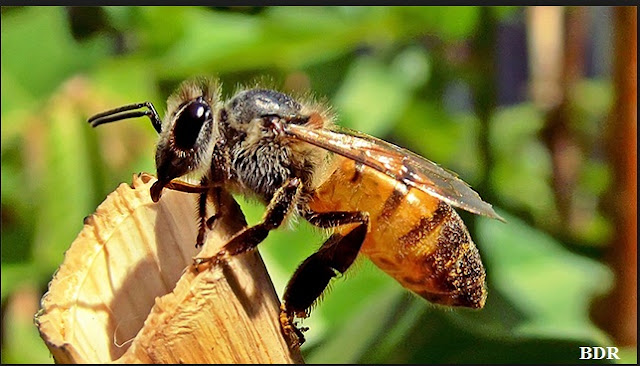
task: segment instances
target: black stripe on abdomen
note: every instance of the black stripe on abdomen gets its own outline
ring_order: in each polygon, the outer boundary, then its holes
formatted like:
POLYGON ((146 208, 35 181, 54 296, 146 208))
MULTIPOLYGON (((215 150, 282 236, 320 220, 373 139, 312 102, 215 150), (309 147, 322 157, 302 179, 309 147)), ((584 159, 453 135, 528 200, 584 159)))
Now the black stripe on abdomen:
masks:
POLYGON ((379 219, 385 220, 390 218, 393 214, 400 206, 404 200, 409 191, 406 185, 400 182, 396 182, 393 190, 387 198, 384 203, 380 212, 379 219))
POLYGON ((422 217, 419 222, 415 225, 405 234, 398 239, 402 246, 411 246, 421 242, 423 238, 432 232, 443 222, 448 218, 452 210, 450 206, 444 202, 440 201, 437 208, 431 217, 422 217))

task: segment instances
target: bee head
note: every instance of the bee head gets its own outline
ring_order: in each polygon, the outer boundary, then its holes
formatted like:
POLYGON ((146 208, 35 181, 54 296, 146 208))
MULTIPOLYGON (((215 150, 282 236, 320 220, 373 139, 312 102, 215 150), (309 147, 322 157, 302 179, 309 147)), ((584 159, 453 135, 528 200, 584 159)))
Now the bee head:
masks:
POLYGON ((214 134, 214 111, 219 100, 219 88, 207 80, 196 80, 182 84, 176 93, 171 96, 168 101, 168 109, 163 122, 155 157, 158 180, 152 189, 152 200, 157 201, 160 197, 162 188, 173 179, 185 175, 203 175, 210 167, 214 144, 217 137, 214 134))

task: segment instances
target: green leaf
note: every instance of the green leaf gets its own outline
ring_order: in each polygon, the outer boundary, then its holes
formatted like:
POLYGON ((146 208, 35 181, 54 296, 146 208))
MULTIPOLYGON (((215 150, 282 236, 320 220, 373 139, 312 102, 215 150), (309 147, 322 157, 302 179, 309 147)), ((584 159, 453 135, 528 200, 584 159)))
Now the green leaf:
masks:
POLYGON ((390 72, 396 77, 400 79, 401 83, 413 89, 420 87, 429 80, 431 72, 431 63, 428 53, 421 47, 415 46, 411 46, 398 54, 393 60, 390 66, 390 72))
POLYGON ((378 333, 373 335, 376 339, 371 340, 367 352, 363 352, 360 358, 356 362, 371 364, 385 362, 392 362, 389 358, 393 356, 405 341, 407 335, 416 325, 416 319, 419 319, 427 310, 424 301, 411 294, 404 290, 399 290, 403 292, 397 296, 401 301, 390 304, 385 314, 381 319, 386 318, 386 323, 378 333))
POLYGON ((53 359, 33 322, 33 318, 39 304, 39 300, 37 291, 33 285, 29 286, 21 286, 18 290, 14 292, 7 305, 6 309, 3 308, 3 335, 11 335, 3 338, 2 359, 2 363, 19 363, 34 364, 53 363, 53 359))
POLYGON ((488 273, 496 291, 500 291, 508 301, 523 314, 526 319, 513 328, 513 334, 520 337, 533 337, 567 339, 582 339, 601 344, 607 344, 608 338, 589 319, 589 304, 595 296, 604 294, 612 286, 613 276, 610 270, 599 262, 574 254, 563 248, 561 244, 550 237, 528 226, 515 217, 503 212, 499 213, 507 220, 507 224, 491 220, 481 219, 478 223, 478 241, 488 268, 488 273))
POLYGON ((312 364, 347 364, 356 363, 365 354, 370 351, 370 344, 376 340, 378 335, 386 330, 387 320, 401 293, 401 288, 389 286, 386 291, 381 291, 375 296, 370 296, 371 301, 365 306, 358 307, 358 311, 344 323, 337 327, 333 326, 335 330, 329 333, 324 342, 317 347, 315 351, 305 356, 305 362, 312 364))
POLYGON ((618 356, 620 357, 620 361, 617 363, 624 364, 636 364, 638 363, 637 358, 637 347, 622 347, 619 349, 618 356))
POLYGON ((510 21, 515 18, 519 11, 523 7, 516 6, 492 6, 490 9, 499 20, 506 21, 510 21))
MULTIPOLYGON (((157 64, 161 72, 184 74, 197 73, 207 68, 212 62, 235 54, 239 51, 247 49, 253 49, 257 46, 261 36, 260 21, 254 17, 238 14, 223 14, 216 12, 207 11, 201 8, 189 8, 184 11, 185 22, 189 24, 180 38, 174 42, 166 45, 168 49, 157 64)), ((246 60, 238 58, 235 65, 236 68, 246 62, 253 64, 252 60, 246 60)), ((221 72, 223 68, 217 67, 208 72, 221 72)))
POLYGON ((450 115, 439 103, 415 99, 407 108, 404 114, 395 127, 392 136, 398 138, 398 143, 409 149, 442 166, 459 174, 466 182, 473 184, 481 169, 481 163, 478 159, 477 146, 477 118, 469 114, 450 115))
POLYGON ((521 208, 530 211, 536 220, 543 221, 548 224, 558 219, 552 192, 550 185, 552 167, 549 152, 540 140, 539 135, 544 123, 541 113, 532 104, 527 103, 519 105, 501 109, 495 114, 490 125, 491 130, 489 135, 491 147, 494 151, 495 165, 491 172, 491 182, 501 200, 513 207, 521 208))
POLYGON ((0 82, 1 104, 2 121, 5 122, 0 125, 1 134, 0 138, 3 154, 8 143, 11 142, 24 133, 28 124, 23 122, 26 116, 32 113, 33 99, 31 92, 24 87, 10 72, 6 71, 2 65, 0 82))
POLYGON ((348 72, 340 89, 334 97, 334 105, 338 113, 342 125, 374 135, 381 136, 385 134, 399 117, 410 99, 410 87, 403 83, 403 79, 395 77, 382 62, 370 57, 366 57, 356 60, 348 72))
POLYGON ((33 231, 29 224, 33 223, 33 212, 37 205, 31 199, 33 193, 25 183, 25 173, 21 159, 22 149, 22 144, 16 141, 5 145, 2 155, 1 175, 2 187, 1 191, 2 203, 2 264, 13 262, 21 262, 29 258, 30 244, 26 239, 31 237, 33 231))
POLYGON ((124 104, 145 101, 153 101, 156 106, 159 113, 162 112, 167 96, 159 96, 155 81, 154 76, 148 66, 143 60, 136 56, 128 57, 108 59, 92 75, 92 83, 99 92, 106 98, 113 98, 115 102, 126 103, 124 104))
MULTIPOLYGON (((577 83, 575 87, 572 91, 571 97, 579 110, 587 116, 592 118, 597 117, 604 117, 610 110, 614 99, 613 86, 611 82, 606 80, 592 79, 584 79, 577 83)), ((599 126, 592 123, 583 126, 583 128, 587 127, 593 130, 599 130, 599 126)))
POLYGON ((9 78, 2 86, 2 110, 3 122, 7 122, 4 117, 13 110, 5 107, 32 108, 37 101, 51 93, 60 83, 71 75, 92 65, 107 53, 106 38, 96 38, 83 44, 78 44, 73 38, 67 25, 66 15, 63 7, 25 7, 2 16, 3 25, 1 35, 2 69, 2 78, 9 78), (11 104, 4 104, 8 100, 12 100, 11 104))
POLYGON ((460 40, 470 36, 477 26, 479 19, 479 8, 466 6, 445 7, 441 6, 431 6, 427 7, 407 7, 401 10, 408 19, 419 19, 425 29, 436 34, 447 41, 460 40))
POLYGON ((80 112, 74 109, 74 104, 57 104, 50 112, 50 119, 46 121, 49 133, 44 148, 47 153, 45 163, 46 169, 43 173, 40 190, 37 199, 40 205, 37 214, 36 232, 34 240, 33 258, 43 270, 52 272, 62 263, 63 255, 83 226, 82 218, 93 212, 93 186, 87 183, 91 182, 89 160, 83 129, 88 128, 84 119, 80 112))
POLYGON ((3 304, 9 295, 13 293, 15 290, 24 286, 34 286, 38 284, 38 280, 43 278, 46 276, 33 276, 38 273, 38 268, 31 263, 7 263, 3 262, 0 269, 2 278, 1 285, 1 300, 3 304))
POLYGON ((397 39, 410 37, 423 31, 419 22, 403 22, 392 9, 373 7, 364 8, 359 11, 346 11, 340 8, 324 7, 275 7, 266 9, 260 16, 206 11, 200 8, 190 8, 186 10, 184 23, 189 25, 181 36, 171 45, 166 45, 167 51, 163 57, 158 58, 155 66, 162 75, 173 78, 202 73, 217 73, 255 69, 278 68, 287 70, 303 68, 322 62, 333 60, 350 52, 360 45, 384 46, 397 39))

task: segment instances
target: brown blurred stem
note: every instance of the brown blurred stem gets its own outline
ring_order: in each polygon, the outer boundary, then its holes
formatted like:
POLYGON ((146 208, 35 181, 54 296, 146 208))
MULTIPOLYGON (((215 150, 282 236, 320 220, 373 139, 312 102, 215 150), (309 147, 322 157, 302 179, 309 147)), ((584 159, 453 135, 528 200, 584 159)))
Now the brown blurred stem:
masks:
MULTIPOLYGON (((497 91, 496 84, 496 47, 497 19, 491 7, 480 7, 480 18, 476 35, 472 41, 471 54, 468 71, 469 83, 474 100, 474 109, 479 121, 478 143, 479 147, 478 156, 479 162, 483 168, 479 181, 473 187, 481 194, 483 199, 494 204, 498 203, 494 194, 492 187, 489 183, 490 173, 494 164, 494 159, 490 144, 490 123, 495 111, 497 91)), ((476 220, 466 220, 468 228, 471 232, 475 231, 476 220)))
POLYGON ((613 181, 605 201, 606 209, 614 221, 614 236, 608 247, 607 256, 616 276, 615 287, 606 299, 596 306, 595 313, 596 321, 611 334, 619 345, 634 347, 637 343, 637 152, 637 7, 614 7, 614 39, 613 74, 615 93, 615 100, 606 131, 607 152, 613 169, 613 181))
MULTIPOLYGON (((551 156, 552 168, 552 184, 555 202, 561 221, 558 227, 564 229, 573 227, 572 200, 581 164, 581 148, 571 127, 571 94, 576 84, 583 75, 585 51, 587 36, 588 15, 586 7, 572 7, 567 9, 563 28, 565 37, 554 41, 560 42, 559 47, 537 48, 539 52, 531 56, 544 60, 549 57, 551 52, 565 52, 553 58, 558 61, 561 65, 546 65, 552 70, 556 70, 560 74, 553 76, 551 72, 543 67, 535 77, 550 78, 540 92, 548 95, 539 95, 538 104, 547 110, 545 125, 541 133, 543 142, 547 145, 551 156)), ((542 28, 547 26, 544 19, 540 17, 540 22, 532 24, 532 32, 537 32, 541 38, 548 38, 542 40, 541 44, 553 44, 553 40, 547 39, 552 37, 559 38, 557 34, 553 34, 542 28)), ((561 8, 547 8, 543 11, 561 12, 561 8)), ((534 79, 532 84, 543 84, 534 79)))
POLYGON ((491 186, 488 182, 489 178, 488 174, 493 166, 493 156, 491 151, 489 134, 490 130, 490 122, 496 107, 496 99, 497 93, 496 84, 497 80, 496 73, 496 43, 497 21, 491 7, 481 7, 479 30, 474 41, 474 50, 473 67, 480 71, 476 73, 476 79, 472 84, 475 100, 475 111, 480 121, 479 143, 480 157, 485 169, 482 178, 476 188, 483 193, 484 199, 490 202, 495 202, 491 186))

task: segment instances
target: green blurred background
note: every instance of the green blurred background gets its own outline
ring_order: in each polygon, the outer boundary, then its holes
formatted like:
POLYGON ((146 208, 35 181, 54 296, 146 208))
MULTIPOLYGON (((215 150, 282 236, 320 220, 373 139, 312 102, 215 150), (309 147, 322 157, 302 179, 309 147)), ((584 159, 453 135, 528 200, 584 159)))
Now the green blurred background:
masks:
MULTIPOLYGON (((31 320, 48 283, 82 224, 108 193, 140 171, 154 172, 155 131, 146 119, 124 122, 93 131, 85 121, 90 114, 127 103, 151 101, 163 112, 167 95, 184 79, 198 75, 215 75, 222 80, 226 97, 238 86, 267 76, 283 91, 309 91, 328 100, 338 114, 340 123, 406 147, 454 171, 497 208, 508 224, 461 212, 483 257, 488 273, 489 298, 483 311, 438 308, 409 293, 364 259, 343 279, 338 279, 305 324, 311 327, 302 350, 307 363, 579 363, 579 346, 619 346, 622 360, 602 360, 598 362, 637 362, 636 338, 623 331, 631 322, 637 331, 636 292, 615 291, 629 269, 615 259, 620 232, 636 232, 637 205, 634 201, 632 227, 620 224, 625 211, 609 205, 620 188, 615 163, 638 150, 610 149, 610 130, 622 128, 609 118, 617 101, 614 49, 619 8, 428 7, 2 7, 2 135, 2 363, 53 363, 31 320)), ((320 245, 323 238, 303 222, 296 229, 273 232, 260 249, 279 296, 297 265, 320 245)), ((264 208, 241 202, 250 223, 258 222, 264 208)))

